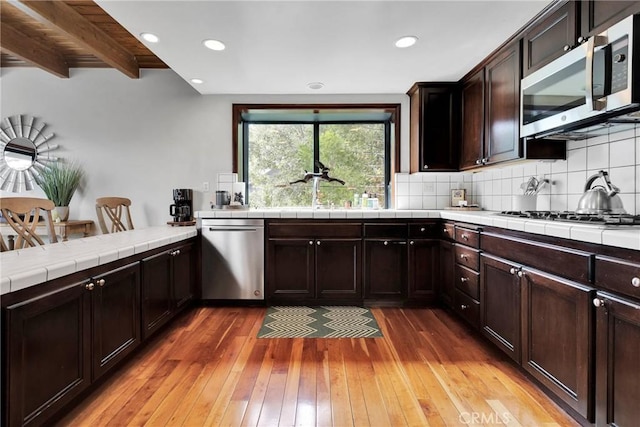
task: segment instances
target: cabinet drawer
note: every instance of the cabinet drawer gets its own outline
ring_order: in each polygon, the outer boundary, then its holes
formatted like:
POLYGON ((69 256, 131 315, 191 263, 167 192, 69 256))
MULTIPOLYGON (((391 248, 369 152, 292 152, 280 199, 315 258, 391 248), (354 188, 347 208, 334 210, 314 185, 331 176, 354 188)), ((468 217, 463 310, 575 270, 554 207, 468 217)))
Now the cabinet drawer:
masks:
POLYGON ((455 270, 455 278, 456 288, 462 291, 474 299, 479 300, 479 273, 472 270, 461 265, 457 264, 455 270))
POLYGON ((442 227, 441 233, 441 237, 444 239, 454 240, 455 236, 455 229, 454 224, 450 223, 444 223, 442 227))
POLYGON ((347 237, 360 238, 362 234, 361 224, 356 222, 350 223, 330 222, 332 223, 300 222, 293 223, 285 222, 270 222, 268 225, 268 238, 275 238, 301 237, 306 238, 336 238, 347 237))
POLYGON ((601 256, 597 256, 595 266, 595 285, 614 292, 618 292, 640 300, 640 265, 632 262, 620 259, 601 256))
POLYGON ((480 241, 479 237, 480 233, 477 231, 459 227, 455 227, 455 240, 460 243, 474 248, 479 248, 479 241, 480 241))
POLYGON ((407 235, 407 223, 364 223, 364 238, 395 238, 406 239, 407 235))
POLYGON ((456 244, 455 247, 455 256, 456 262, 464 266, 477 271, 479 270, 479 251, 465 246, 464 245, 456 244))
POLYGON ((589 283, 593 278, 593 263, 594 255, 588 252, 524 239, 487 232, 483 232, 481 247, 483 251, 517 263, 536 268, 542 271, 582 283, 589 283))
POLYGON ((438 230, 439 228, 437 223, 432 222, 428 223, 415 223, 409 224, 409 238, 435 238, 439 237, 438 230))
POLYGON ((477 328, 479 324, 480 314, 480 306, 479 302, 473 299, 459 290, 456 290, 454 307, 455 311, 475 328, 477 328))

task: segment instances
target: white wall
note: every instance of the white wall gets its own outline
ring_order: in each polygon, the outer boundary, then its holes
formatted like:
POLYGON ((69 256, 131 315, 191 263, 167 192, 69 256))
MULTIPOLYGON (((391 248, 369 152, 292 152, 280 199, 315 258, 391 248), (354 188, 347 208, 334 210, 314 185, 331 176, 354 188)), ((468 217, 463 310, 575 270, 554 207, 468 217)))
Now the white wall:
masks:
MULTIPOLYGON (((112 69, 72 69, 70 79, 61 79, 35 68, 4 68, 0 77, 1 117, 27 114, 47 123, 56 136, 51 142, 61 146, 54 154, 67 159, 77 159, 86 169, 87 179, 83 187, 72 199, 70 218, 75 219, 95 219, 94 201, 99 196, 123 196, 131 199, 134 224, 137 228, 162 224, 171 219, 168 213, 173 188, 194 188, 194 209, 207 209, 214 193, 202 193, 202 183, 208 181, 213 191, 218 173, 232 171, 232 103, 401 103, 401 151, 402 170, 408 170, 408 132, 409 126, 408 98, 405 94, 391 95, 307 95, 275 96, 251 95, 201 96, 171 70, 143 70, 140 79, 133 80, 112 69)), ((33 197, 45 197, 39 189, 18 195, 33 197)), ((3 197, 15 195, 1 191, 3 197)))

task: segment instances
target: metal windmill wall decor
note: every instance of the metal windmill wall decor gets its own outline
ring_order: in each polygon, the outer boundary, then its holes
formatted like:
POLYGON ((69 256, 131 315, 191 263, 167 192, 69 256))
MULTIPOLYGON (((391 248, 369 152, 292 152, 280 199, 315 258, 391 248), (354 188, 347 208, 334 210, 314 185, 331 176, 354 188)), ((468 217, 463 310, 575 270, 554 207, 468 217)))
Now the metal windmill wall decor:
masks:
POLYGON ((24 190, 33 190, 37 184, 35 178, 39 175, 39 171, 46 167, 49 163, 57 161, 57 157, 52 156, 51 152, 57 149, 58 145, 50 144, 50 140, 54 137, 54 133, 45 134, 46 123, 37 121, 35 117, 28 115, 18 115, 7 117, 2 120, 0 127, 0 190, 12 192, 20 192, 24 190))

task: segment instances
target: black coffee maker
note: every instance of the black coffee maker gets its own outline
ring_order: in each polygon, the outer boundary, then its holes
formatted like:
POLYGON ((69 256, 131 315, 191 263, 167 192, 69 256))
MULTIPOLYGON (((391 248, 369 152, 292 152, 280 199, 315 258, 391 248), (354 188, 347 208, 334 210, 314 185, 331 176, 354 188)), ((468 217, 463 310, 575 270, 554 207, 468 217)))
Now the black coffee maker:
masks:
POLYGON ((170 204, 170 215, 173 216, 174 222, 185 222, 193 220, 193 193, 191 189, 174 189, 173 194, 174 204, 170 204))

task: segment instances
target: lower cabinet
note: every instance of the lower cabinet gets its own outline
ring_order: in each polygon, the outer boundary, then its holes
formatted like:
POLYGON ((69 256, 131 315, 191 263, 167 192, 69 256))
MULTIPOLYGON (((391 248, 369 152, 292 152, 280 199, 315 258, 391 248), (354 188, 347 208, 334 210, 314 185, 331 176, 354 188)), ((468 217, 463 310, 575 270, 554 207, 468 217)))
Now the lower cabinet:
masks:
POLYGON ((406 239, 388 239, 364 239, 364 279, 365 299, 390 300, 401 300, 407 297, 407 275, 408 271, 407 264, 407 243, 406 239))
POLYGON ((90 385, 91 381, 91 295, 83 283, 76 283, 58 291, 8 307, 6 313, 7 347, 5 381, 7 385, 7 398, 6 412, 3 416, 7 426, 40 425, 90 385))
POLYGON ((590 327, 592 322, 590 301, 594 291, 588 287, 483 253, 481 257, 481 325, 483 334, 559 398, 587 420, 593 420, 593 397, 589 390, 593 380, 593 365, 592 348, 593 332, 590 327))
POLYGON ((409 264, 408 272, 409 286, 409 300, 426 304, 434 303, 437 299, 439 271, 440 244, 439 240, 431 239, 409 239, 409 250, 408 256, 409 264))
POLYGON ((598 292, 594 303, 596 310, 596 426, 612 425, 619 426, 632 426, 637 425, 640 418, 640 406, 638 402, 640 391, 640 304, 605 293, 598 292))
POLYGON ((344 239, 288 238, 286 239, 269 239, 267 246, 269 272, 268 273, 268 298, 273 302, 296 303, 318 303, 344 301, 359 302, 362 298, 361 261, 361 239, 344 239))
POLYGON ((440 241, 440 256, 439 260, 440 272, 440 278, 439 299, 446 307, 453 307, 455 288, 454 278, 455 262, 455 256, 454 243, 447 241, 440 241))
POLYGON ((8 387, 8 425, 39 425, 43 423, 140 344, 140 326, 139 319, 140 287, 138 263, 134 263, 86 280, 75 283, 49 294, 7 307, 6 316, 8 334, 6 383, 8 387))
POLYGON ((142 259, 142 304, 143 338, 147 338, 172 318, 176 311, 193 297, 193 288, 195 273, 194 259, 192 255, 194 244, 185 244, 142 259))

